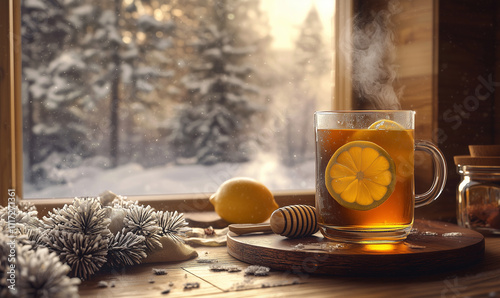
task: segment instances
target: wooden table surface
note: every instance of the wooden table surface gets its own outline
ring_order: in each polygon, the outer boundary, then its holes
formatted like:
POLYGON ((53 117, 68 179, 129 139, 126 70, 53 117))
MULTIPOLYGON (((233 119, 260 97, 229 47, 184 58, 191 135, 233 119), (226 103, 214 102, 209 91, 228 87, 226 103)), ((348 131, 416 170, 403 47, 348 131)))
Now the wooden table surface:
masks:
POLYGON ((350 277, 319 275, 307 273, 294 274, 293 272, 271 271, 269 276, 245 276, 243 271, 231 273, 226 271, 218 272, 211 271, 208 263, 200 263, 196 260, 200 258, 218 260, 218 265, 237 266, 244 270, 250 265, 229 256, 226 247, 196 247, 198 258, 178 263, 167 263, 145 264, 126 268, 116 272, 100 272, 91 279, 81 283, 79 292, 82 297, 225 297, 496 297, 500 297, 500 237, 488 236, 485 240, 486 245, 484 259, 477 264, 457 270, 422 276, 370 277, 350 277), (154 275, 153 268, 167 269, 167 275, 154 275), (199 283, 199 288, 184 289, 185 283, 199 283), (98 288, 99 281, 105 281, 114 287, 98 288), (170 288, 170 293, 161 293, 170 288))

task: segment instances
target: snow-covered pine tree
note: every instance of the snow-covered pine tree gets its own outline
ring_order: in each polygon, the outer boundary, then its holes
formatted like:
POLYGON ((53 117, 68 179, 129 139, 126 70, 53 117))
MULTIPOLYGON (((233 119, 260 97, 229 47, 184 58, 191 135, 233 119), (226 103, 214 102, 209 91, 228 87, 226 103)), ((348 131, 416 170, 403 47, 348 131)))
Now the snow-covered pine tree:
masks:
POLYGON ((249 19, 260 14, 258 7, 259 1, 225 0, 213 0, 205 2, 207 14, 196 33, 198 40, 193 44, 199 57, 198 61, 191 62, 190 73, 182 79, 189 92, 174 121, 171 139, 179 158, 189 158, 194 162, 207 165, 222 162, 240 162, 248 160, 251 154, 248 149, 255 138, 255 114, 264 112, 264 107, 255 99, 261 90, 253 83, 252 57, 259 49, 266 33, 255 31, 256 26, 249 19))
POLYGON ((27 166, 31 169, 27 178, 34 183, 39 183, 43 180, 59 183, 64 183, 64 178, 59 176, 57 172, 59 168, 76 163, 89 154, 88 137, 86 130, 86 122, 82 111, 88 104, 87 99, 79 85, 84 81, 85 71, 85 65, 80 55, 73 51, 65 51, 67 43, 75 32, 75 28, 67 20, 68 11, 72 6, 65 7, 59 1, 39 0, 27 0, 21 2, 22 17, 21 22, 22 37, 23 75, 24 79, 23 90, 24 97, 23 102, 24 131, 25 151, 28 158, 27 166))
POLYGON ((120 161, 120 155, 128 153, 127 160, 145 145, 137 137, 149 133, 155 128, 146 120, 152 120, 161 105, 160 97, 151 96, 154 91, 162 88, 173 73, 166 68, 171 62, 168 56, 166 49, 173 46, 169 36, 174 28, 174 24, 154 13, 162 7, 160 2, 139 0, 127 1, 126 7, 123 0, 114 0, 105 2, 95 2, 94 19, 86 25, 89 33, 83 41, 82 48, 88 54, 87 59, 89 66, 95 73, 90 84, 100 92, 100 96, 109 100, 107 105, 104 109, 108 113, 100 117, 109 120, 109 131, 105 134, 109 135, 110 150, 109 155, 111 159, 112 166, 117 166, 120 161), (133 147, 135 142, 137 147, 133 147))
MULTIPOLYGON (((136 123, 137 119, 153 119, 152 115, 158 112, 159 97, 150 95, 172 76, 166 65, 171 63, 165 50, 172 45, 169 35, 175 26, 169 21, 156 19, 152 14, 159 4, 155 1, 128 1, 129 5, 125 8, 121 0, 106 1, 90 0, 67 0, 63 1, 47 0, 27 0, 22 2, 23 58, 24 87, 27 95, 24 101, 26 153, 29 158, 30 171, 35 179, 57 183, 64 183, 66 179, 61 169, 80 165, 82 160, 95 154, 106 154, 102 148, 111 147, 110 157, 115 165, 118 161, 118 145, 129 148, 132 140, 119 141, 120 136, 130 138, 150 132, 156 123, 136 123), (138 5, 144 10, 140 13, 136 12, 138 5), (127 109, 127 114, 122 113, 124 105, 127 109)), ((143 143, 132 150, 145 147, 143 143)))
POLYGON ((313 135, 311 131, 312 115, 316 109, 318 100, 323 96, 321 85, 323 75, 328 74, 330 59, 323 38, 323 25, 319 16, 316 6, 313 4, 300 28, 299 36, 295 42, 295 46, 293 58, 294 60, 294 89, 295 97, 291 99, 290 106, 286 113, 287 117, 287 123, 284 143, 287 147, 284 156, 284 162, 288 165, 294 165, 298 159, 299 162, 313 156, 307 156, 308 153, 313 154, 314 150, 314 142, 313 135))
MULTIPOLYGON (((300 33, 298 38, 295 43, 295 63, 301 71, 297 71, 303 77, 311 77, 325 74, 330 68, 327 63, 331 60, 325 47, 325 43, 323 39, 323 25, 319 16, 316 6, 313 4, 300 28, 300 33)), ((307 85, 311 85, 308 82, 307 85)))

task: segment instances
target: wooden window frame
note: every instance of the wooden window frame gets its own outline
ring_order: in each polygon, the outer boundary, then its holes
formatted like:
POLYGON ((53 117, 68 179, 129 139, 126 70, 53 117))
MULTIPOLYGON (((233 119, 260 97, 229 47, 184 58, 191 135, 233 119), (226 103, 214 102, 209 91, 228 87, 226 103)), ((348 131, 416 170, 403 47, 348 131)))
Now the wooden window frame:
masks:
POLYGON ((22 198, 22 128, 21 99, 20 95, 21 85, 21 49, 20 26, 20 1, 12 0, 0 1, 0 193, 0 204, 5 207, 12 197, 18 199, 22 198))

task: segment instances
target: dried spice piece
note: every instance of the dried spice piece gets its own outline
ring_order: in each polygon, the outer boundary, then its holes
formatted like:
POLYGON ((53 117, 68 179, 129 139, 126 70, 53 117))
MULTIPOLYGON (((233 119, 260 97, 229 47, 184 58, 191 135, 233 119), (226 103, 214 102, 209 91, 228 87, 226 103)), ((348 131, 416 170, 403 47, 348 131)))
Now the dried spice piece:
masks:
POLYGON ((483 228, 489 228, 500 229, 500 206, 494 202, 489 204, 477 204, 471 205, 467 207, 467 211, 470 223, 472 227, 483 228))
POLYGON ((106 288, 108 287, 108 283, 105 281, 99 281, 97 285, 98 288, 106 288))
POLYGON ((255 289, 262 288, 280 287, 281 286, 294 285, 302 283, 297 279, 286 279, 278 281, 270 282, 256 283, 256 279, 250 279, 246 278, 243 282, 238 282, 233 284, 228 290, 231 291, 238 291, 255 289))
POLYGON ((199 288, 200 286, 199 282, 189 282, 184 284, 184 290, 187 290, 199 288))
POLYGON ((215 235, 216 233, 213 227, 212 226, 208 226, 210 227, 204 229, 204 231, 205 235, 210 236, 215 235))
POLYGON ((218 263, 218 260, 216 259, 203 258, 199 258, 198 260, 197 258, 197 263, 218 263))
POLYGON ((248 267, 244 270, 245 275, 265 276, 269 274, 270 269, 269 267, 254 265, 252 265, 248 267))
POLYGON ((499 206, 499 210, 495 213, 489 216, 491 217, 488 218, 488 222, 491 228, 497 229, 500 230, 500 208, 499 206))
POLYGON ((216 272, 227 271, 232 273, 233 272, 239 272, 243 270, 239 267, 234 265, 212 265, 208 268, 212 271, 216 272))
POLYGON ((272 283, 263 283, 261 284, 261 288, 267 288, 284 286, 289 285, 294 285, 299 284, 301 283, 297 280, 296 279, 292 280, 288 280, 280 281, 272 283))
POLYGON ((167 269, 159 268, 161 269, 153 268, 152 270, 155 275, 166 275, 167 273, 167 269))
POLYGON ((230 266, 226 268, 228 269, 226 270, 230 273, 243 271, 242 270, 240 267, 236 266, 230 266))
POLYGON ((209 268, 209 270, 215 272, 219 272, 226 271, 226 268, 224 266, 220 265, 211 265, 209 268))

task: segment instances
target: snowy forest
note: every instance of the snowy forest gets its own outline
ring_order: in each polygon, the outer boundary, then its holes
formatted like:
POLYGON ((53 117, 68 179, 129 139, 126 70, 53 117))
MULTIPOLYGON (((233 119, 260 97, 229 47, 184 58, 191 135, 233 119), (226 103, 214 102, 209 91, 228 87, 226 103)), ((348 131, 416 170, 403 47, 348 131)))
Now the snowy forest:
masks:
POLYGON ((96 195, 107 189, 124 195, 145 194, 211 192, 224 180, 234 176, 248 176, 260 180, 272 189, 314 188, 314 138, 312 123, 314 111, 328 106, 331 89, 331 49, 325 40, 322 23, 316 7, 313 3, 296 24, 292 49, 273 49, 269 15, 257 0, 22 0, 23 149, 24 154, 25 196, 30 198, 96 195))

